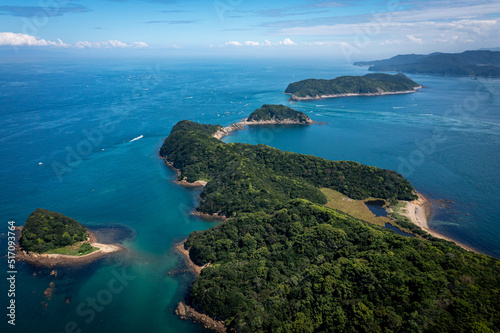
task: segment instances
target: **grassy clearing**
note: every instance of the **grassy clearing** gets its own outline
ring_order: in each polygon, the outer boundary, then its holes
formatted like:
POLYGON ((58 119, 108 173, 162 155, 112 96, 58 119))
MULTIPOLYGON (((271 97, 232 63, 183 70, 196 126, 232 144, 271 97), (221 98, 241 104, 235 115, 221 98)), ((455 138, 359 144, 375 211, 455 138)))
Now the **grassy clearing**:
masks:
POLYGON ((72 245, 70 245, 60 248, 55 249, 45 252, 47 254, 57 254, 75 256, 82 256, 93 252, 99 249, 96 247, 90 246, 90 244, 85 242, 79 242, 72 245))
POLYGON ((340 193, 331 189, 324 188, 320 190, 326 195, 328 201, 326 204, 327 207, 335 209, 341 211, 354 217, 380 226, 385 226, 385 223, 391 223, 392 221, 389 217, 375 216, 369 209, 365 204, 366 201, 374 200, 374 198, 370 198, 363 200, 357 200, 351 199, 340 193))

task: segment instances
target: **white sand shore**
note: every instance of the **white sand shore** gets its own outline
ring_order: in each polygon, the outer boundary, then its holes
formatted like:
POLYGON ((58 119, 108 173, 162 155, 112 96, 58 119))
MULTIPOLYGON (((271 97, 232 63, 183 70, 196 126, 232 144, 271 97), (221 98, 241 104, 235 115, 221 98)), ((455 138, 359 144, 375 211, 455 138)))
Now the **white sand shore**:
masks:
POLYGON ((410 202, 406 201, 406 207, 401 210, 401 215, 408 217, 412 222, 434 237, 446 240, 452 242, 466 250, 474 252, 479 253, 478 251, 466 245, 454 240, 435 231, 430 228, 428 223, 428 219, 431 213, 432 203, 420 193, 417 193, 418 199, 410 202))

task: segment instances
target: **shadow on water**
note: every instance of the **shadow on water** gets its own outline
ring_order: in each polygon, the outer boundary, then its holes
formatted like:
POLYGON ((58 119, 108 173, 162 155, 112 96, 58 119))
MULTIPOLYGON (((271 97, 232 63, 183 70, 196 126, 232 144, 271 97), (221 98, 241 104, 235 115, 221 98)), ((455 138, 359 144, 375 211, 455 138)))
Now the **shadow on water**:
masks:
POLYGON ((118 224, 107 224, 105 225, 101 225, 89 226, 88 229, 94 233, 98 242, 106 244, 115 244, 117 243, 122 244, 128 241, 133 241, 137 235, 137 231, 127 226, 122 225, 118 224))

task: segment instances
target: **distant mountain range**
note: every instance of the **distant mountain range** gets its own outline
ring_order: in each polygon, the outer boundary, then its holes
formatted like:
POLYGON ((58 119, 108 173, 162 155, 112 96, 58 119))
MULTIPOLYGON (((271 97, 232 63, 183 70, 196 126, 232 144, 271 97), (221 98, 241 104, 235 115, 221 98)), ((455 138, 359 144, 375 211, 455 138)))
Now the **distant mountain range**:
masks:
POLYGON ((369 71, 394 71, 410 73, 449 75, 500 77, 500 51, 479 50, 477 51, 466 51, 462 53, 434 53, 427 55, 412 54, 404 55, 398 55, 389 59, 372 61, 356 62, 353 65, 364 66, 370 66, 369 71))

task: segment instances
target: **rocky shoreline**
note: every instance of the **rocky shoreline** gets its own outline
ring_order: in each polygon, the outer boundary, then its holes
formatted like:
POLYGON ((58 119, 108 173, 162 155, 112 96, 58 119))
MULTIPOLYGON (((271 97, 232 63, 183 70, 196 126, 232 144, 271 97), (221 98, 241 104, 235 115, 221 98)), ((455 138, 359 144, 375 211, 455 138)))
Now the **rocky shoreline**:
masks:
MULTIPOLYGON (((188 305, 183 302, 179 302, 175 311, 175 314, 184 320, 188 320, 193 321, 202 325, 206 328, 212 330, 216 332, 227 332, 227 329, 223 321, 218 321, 205 314, 203 314, 197 311, 192 307, 188 305)), ((182 256, 185 261, 187 266, 196 274, 199 275, 203 269, 210 266, 210 263, 203 266, 196 265, 191 259, 189 255, 189 250, 184 249, 185 240, 181 242, 176 244, 175 247, 176 251, 182 256)))
POLYGON ((416 92, 419 89, 423 88, 423 86, 419 86, 411 90, 391 92, 366 93, 355 93, 339 94, 325 95, 321 95, 301 97, 296 96, 290 93, 284 93, 290 95, 290 101, 299 101, 316 100, 320 100, 330 98, 346 97, 361 96, 378 96, 398 94, 404 94, 416 92))
POLYGON ((175 311, 175 314, 184 320, 188 320, 193 321, 202 325, 207 329, 209 329, 219 333, 227 332, 227 329, 223 321, 218 321, 208 316, 197 311, 193 308, 180 301, 175 311))

